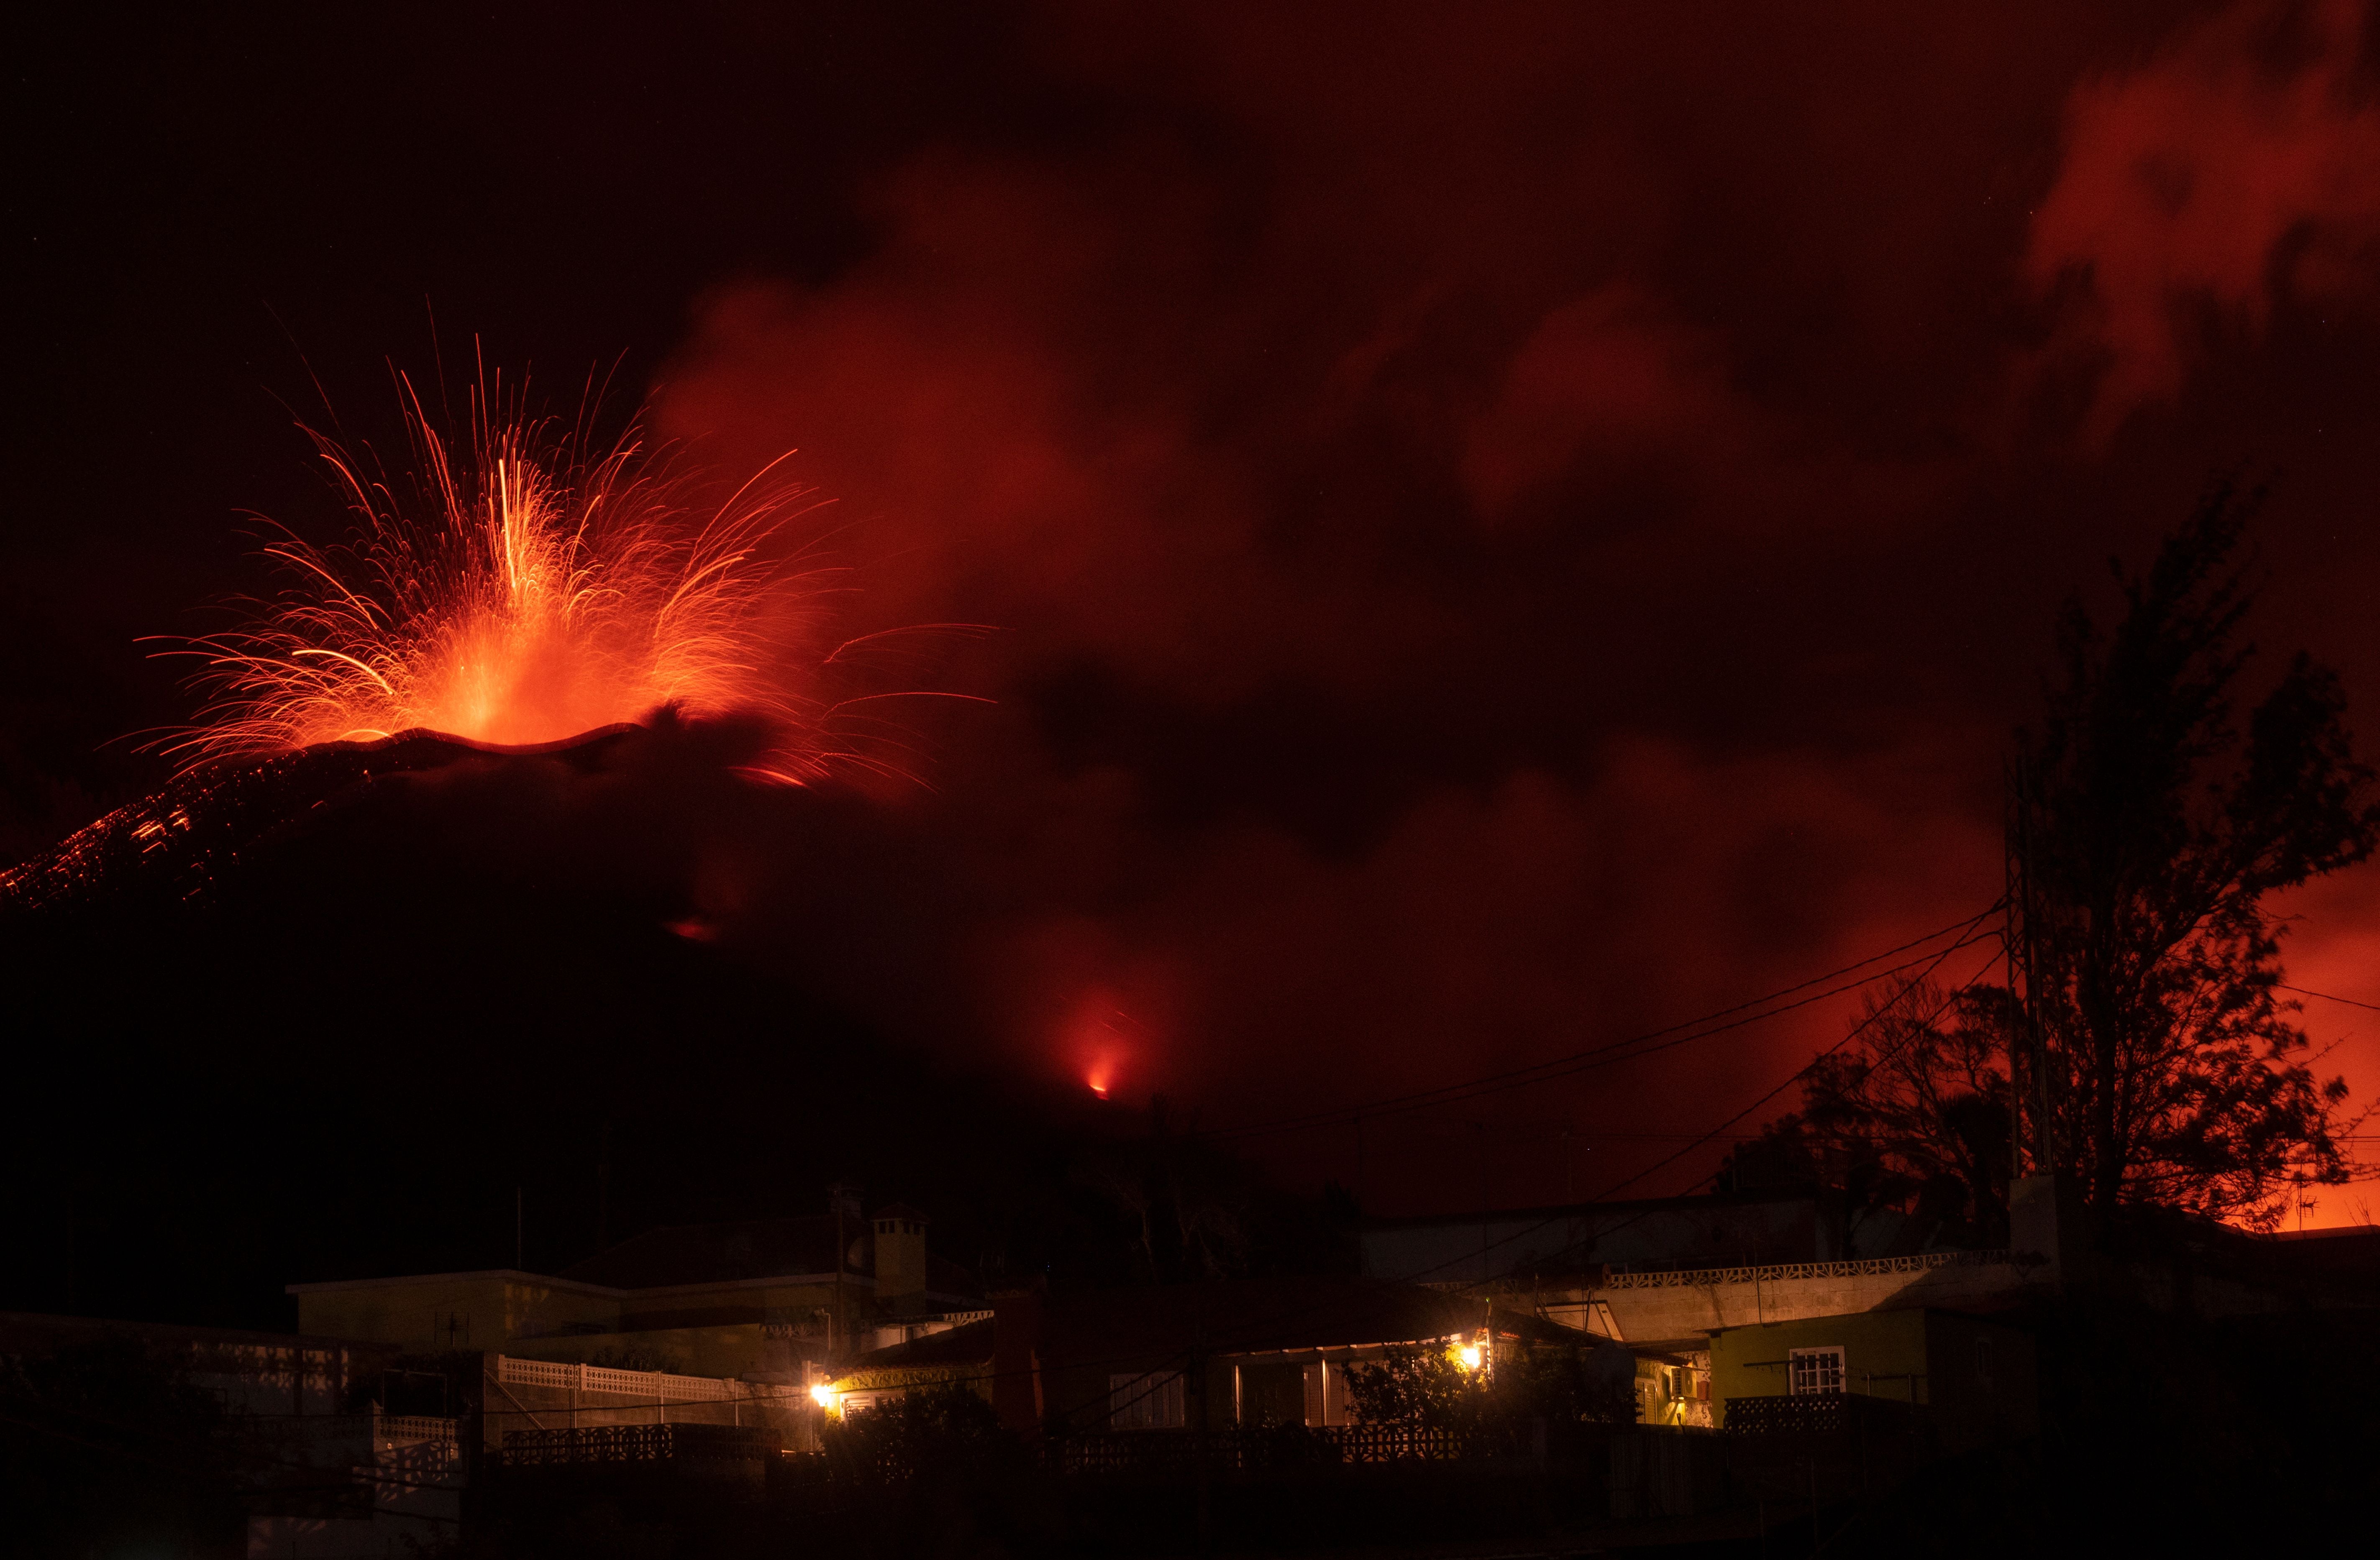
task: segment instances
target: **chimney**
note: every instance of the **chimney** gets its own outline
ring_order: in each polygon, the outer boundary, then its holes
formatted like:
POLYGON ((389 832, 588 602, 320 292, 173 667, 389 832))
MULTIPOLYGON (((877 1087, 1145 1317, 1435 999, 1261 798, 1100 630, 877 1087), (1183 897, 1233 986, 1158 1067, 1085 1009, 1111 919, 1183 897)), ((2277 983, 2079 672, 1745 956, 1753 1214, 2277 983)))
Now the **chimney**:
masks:
POLYGON ((927 1288, 927 1215, 906 1204, 895 1203, 879 1209, 873 1219, 875 1297, 878 1301, 897 1310, 909 1309, 904 1302, 921 1299, 927 1288))

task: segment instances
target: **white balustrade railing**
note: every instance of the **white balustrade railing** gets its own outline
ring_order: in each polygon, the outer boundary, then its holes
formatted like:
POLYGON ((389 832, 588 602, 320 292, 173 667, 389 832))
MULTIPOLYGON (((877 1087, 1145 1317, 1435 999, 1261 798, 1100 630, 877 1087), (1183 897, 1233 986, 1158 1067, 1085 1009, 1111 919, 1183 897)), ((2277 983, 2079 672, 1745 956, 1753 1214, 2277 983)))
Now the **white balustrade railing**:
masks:
POLYGON ((457 1438, 457 1421, 451 1418, 374 1414, 372 1421, 372 1434, 376 1441, 401 1444, 426 1442, 455 1442, 457 1438))
POLYGON ((531 1385, 638 1398, 645 1402, 703 1402, 800 1396, 800 1387, 663 1373, 625 1370, 498 1356, 497 1378, 501 1384, 531 1385))
POLYGON ((2010 1251, 1997 1250, 1929 1252, 1886 1258, 1703 1269, 1607 1274, 1596 1288, 1602 1289, 1641 1289, 1779 1282, 1796 1279, 1832 1279, 1924 1272, 1952 1265, 2006 1265, 2014 1260, 2010 1251))

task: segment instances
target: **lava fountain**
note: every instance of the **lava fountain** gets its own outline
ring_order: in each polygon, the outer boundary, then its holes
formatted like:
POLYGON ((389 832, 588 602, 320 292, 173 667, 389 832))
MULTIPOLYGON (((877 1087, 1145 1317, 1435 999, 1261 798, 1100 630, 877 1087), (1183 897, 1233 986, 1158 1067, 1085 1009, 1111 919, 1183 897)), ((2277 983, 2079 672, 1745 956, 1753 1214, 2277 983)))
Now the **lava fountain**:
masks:
POLYGON ((687 716, 758 716, 772 732, 771 749, 754 773, 803 784, 846 762, 884 767, 832 735, 844 708, 797 690, 798 642, 815 623, 822 573, 784 563, 779 532, 814 502, 806 490, 765 472, 708 512, 693 503, 691 483, 629 437, 589 454, 577 433, 555 437, 545 423, 495 421, 475 391, 471 449, 458 455, 432 427, 406 385, 413 470, 400 481, 333 439, 312 437, 358 530, 347 544, 318 549, 288 534, 264 550, 286 568, 294 583, 238 629, 186 641, 177 653, 201 657, 208 703, 196 724, 164 745, 191 765, 424 730, 492 746, 548 744, 673 707, 687 716))

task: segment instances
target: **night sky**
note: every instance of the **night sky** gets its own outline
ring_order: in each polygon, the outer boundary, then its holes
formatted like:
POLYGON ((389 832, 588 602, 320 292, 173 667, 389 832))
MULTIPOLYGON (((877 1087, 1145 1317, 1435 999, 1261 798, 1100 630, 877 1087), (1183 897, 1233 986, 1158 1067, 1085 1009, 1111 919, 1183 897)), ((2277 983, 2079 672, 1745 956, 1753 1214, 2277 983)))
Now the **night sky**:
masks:
MULTIPOLYGON (((297 420, 395 442, 391 369, 460 387, 480 363, 565 417, 608 375, 607 427, 634 417, 731 484, 777 455, 822 499, 801 541, 836 567, 836 632, 957 622, 999 631, 930 640, 914 684, 995 699, 917 705, 916 784, 740 799, 681 773, 577 812, 519 803, 592 879, 634 878, 619 914, 699 927, 723 978, 798 992, 953 1070, 1110 1085, 1124 1109, 1160 1091, 1204 1128, 1233 1128, 1509 1068, 1745 1001, 1982 911, 2000 891, 2000 761, 2037 703, 2062 600, 2111 610, 2110 556, 2141 561, 2217 477, 2273 485, 2258 530, 2266 665, 2302 647, 2341 670, 2367 755, 2378 750, 2380 62, 2362 6, 901 6, 861 5, 289 9, 40 23, 14 49, 6 524, 0 561, 0 856, 26 857, 171 774, 136 734, 190 719, 194 697, 142 635, 205 633, 235 595, 270 591, 255 514, 326 542, 344 526, 297 420)), ((1371 1126, 1359 1189, 1379 1212, 1603 1191, 1763 1094, 1843 1031, 1850 998, 1627 1067, 1371 1126)), ((2380 869, 2364 867, 2299 897, 2290 980, 2380 1003, 2380 869)), ((2304 1021, 2362 1099, 2380 1092, 2380 1016, 2311 1001, 2304 1021)), ((805 1044, 680 1018, 604 1056, 645 1074, 686 1054, 805 1044)), ((1291 1182, 1359 1179, 1351 1130, 1245 1140, 1291 1182)), ((361 976, 258 992, 259 1005, 354 1000, 361 976)), ((1629 1189, 1677 1191, 1717 1164, 1716 1144, 1629 1189)), ((209 1043, 226 1074, 244 1066, 237 1023, 209 1043)), ((560 952, 521 983, 577 978, 560 952)), ((2318 1216, 2359 1218, 2356 1187, 2318 1216)))

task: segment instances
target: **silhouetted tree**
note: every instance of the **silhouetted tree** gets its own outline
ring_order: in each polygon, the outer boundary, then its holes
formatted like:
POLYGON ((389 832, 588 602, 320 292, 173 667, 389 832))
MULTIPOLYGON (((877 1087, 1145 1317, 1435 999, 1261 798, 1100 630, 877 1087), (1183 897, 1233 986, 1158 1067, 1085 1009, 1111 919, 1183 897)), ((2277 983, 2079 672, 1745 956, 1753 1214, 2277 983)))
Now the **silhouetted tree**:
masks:
POLYGON ((2345 1083, 2317 1081, 2302 1058, 2309 1041, 2279 993, 2281 926, 2265 912, 2266 897, 2367 857, 2380 830, 2370 768, 2354 759, 2336 674, 2300 652, 2239 729, 2231 719, 2238 683, 2255 653, 2242 631, 2255 595, 2233 556, 2262 496, 2218 484, 2141 576, 2118 572, 2126 611, 2111 635, 2102 635, 2079 603, 2070 606, 2058 636, 2059 679, 2041 731, 2020 737, 2036 914, 2037 1016, 2046 1036, 2052 1101, 2046 1159, 2080 1178, 2095 1208, 2149 1203, 2209 1216, 2270 1222, 2295 1172, 2335 1183, 2346 1175, 2334 1128, 2345 1083))
POLYGON ((1543 1347, 1520 1350, 1500 1361, 1492 1373, 1465 1367, 1447 1347, 1412 1346, 1388 1351, 1376 1360, 1352 1362, 1348 1368, 1348 1398, 1357 1420, 1368 1423, 1401 1423, 1472 1432, 1511 1431, 1536 1418, 1552 1424, 1633 1422, 1637 1412, 1631 1377, 1610 1373, 1608 1360, 1579 1347, 1543 1347))
POLYGON ((1803 1112, 1771 1124, 1761 1138, 1736 1150, 1729 1164, 1736 1185, 1821 1182, 1843 1189, 1852 1220, 1876 1208, 1895 1208, 1919 1221, 1924 1237, 1962 1245, 1992 1245, 2006 1240, 2010 1119, 2005 992, 1972 988, 1955 995, 1922 980, 1872 990, 1854 1022, 1860 1043, 1815 1062, 1804 1082, 1803 1112))
POLYGON ((963 1383, 950 1383, 913 1387, 873 1408, 829 1423, 825 1439, 829 1461, 847 1471, 891 1481, 933 1477, 989 1460, 996 1462, 1016 1454, 1015 1439, 1002 1428, 990 1400, 963 1383))
POLYGON ((2038 1078, 2025 1078, 2017 1104, 2037 1162, 2079 1179, 2097 1210, 2143 1204, 2269 1226, 2297 1181, 2338 1182, 2348 1174, 2338 1140, 2344 1081, 2314 1078, 2297 1004, 2279 994, 2281 926, 2265 909, 2268 896, 2366 858, 2380 835, 2371 769, 2354 759, 2338 677, 2301 652, 2238 727, 2233 705, 2255 648, 2242 635, 2255 596, 2234 556, 2261 497, 2218 483, 2141 575, 2115 566, 2125 611, 2112 633, 2102 633, 2078 601, 2068 606, 2058 635, 2058 674, 2040 731, 2020 733, 2020 817, 2032 873, 2036 994, 1982 985, 1948 998, 1928 983, 1871 996, 1855 1046, 1815 1062, 1805 1080, 1803 1107, 1732 1154, 1723 1175, 1734 1186, 1819 1179, 1845 1188, 1854 1208, 1893 1205, 1982 1240, 2003 1235, 2010 1124, 2009 1043, 2041 1028, 2051 1101, 2043 1122, 2038 1078))

